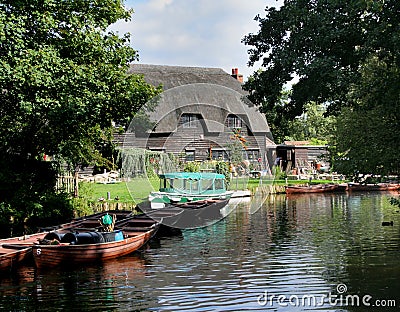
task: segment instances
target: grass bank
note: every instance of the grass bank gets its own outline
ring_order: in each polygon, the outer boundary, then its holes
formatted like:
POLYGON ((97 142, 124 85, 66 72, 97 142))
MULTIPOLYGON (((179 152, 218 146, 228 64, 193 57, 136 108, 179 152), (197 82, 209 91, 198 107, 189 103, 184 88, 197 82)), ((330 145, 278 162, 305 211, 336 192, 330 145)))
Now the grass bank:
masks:
MULTIPOLYGON (((159 179, 155 177, 151 179, 143 178, 139 178, 126 182, 107 184, 82 182, 80 185, 80 196, 81 198, 91 202, 108 202, 131 203, 136 204, 145 200, 150 192, 159 188, 159 179)), ((243 190, 247 189, 253 192, 261 185, 277 185, 281 186, 286 185, 286 180, 279 180, 248 178, 232 178, 229 190, 243 190)), ((307 180, 288 180, 287 185, 299 185, 311 182, 307 180)), ((332 183, 330 180, 312 180, 311 184, 332 183)))

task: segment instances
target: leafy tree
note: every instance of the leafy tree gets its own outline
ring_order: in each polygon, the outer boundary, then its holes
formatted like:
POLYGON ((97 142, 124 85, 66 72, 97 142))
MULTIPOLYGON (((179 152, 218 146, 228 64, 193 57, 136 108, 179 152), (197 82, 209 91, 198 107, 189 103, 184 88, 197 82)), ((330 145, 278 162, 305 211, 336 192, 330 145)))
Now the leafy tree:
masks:
MULTIPOLYGON (((129 46, 129 35, 121 36, 107 30, 108 26, 120 19, 129 19, 132 12, 124 8, 122 1, 118 0, 101 1, 53 0, 6 0, 0 2, 0 150, 1 160, 0 193, 8 196, 0 197, 0 201, 11 201, 15 206, 17 201, 15 196, 22 187, 26 187, 26 201, 37 203, 43 194, 43 190, 33 191, 32 176, 37 165, 27 165, 41 162, 44 154, 52 155, 58 164, 66 162, 73 168, 79 164, 104 163, 105 159, 101 154, 101 148, 110 144, 112 122, 125 125, 140 107, 159 91, 147 84, 141 76, 127 74, 128 64, 137 58, 137 52, 129 46)), ((48 165, 47 171, 57 173, 60 166, 48 165)), ((22 206, 21 215, 29 215, 22 206)))
POLYGON ((318 142, 321 144, 328 144, 328 141, 332 141, 335 131, 335 117, 331 116, 327 117, 324 116, 326 110, 323 104, 319 104, 319 105, 314 102, 311 102, 305 105, 305 113, 291 121, 289 121, 288 134, 286 137, 287 140, 304 140, 314 142, 318 142))
POLYGON ((246 138, 243 136, 241 132, 241 128, 233 128, 232 131, 229 142, 226 145, 226 147, 229 152, 229 159, 231 163, 235 166, 237 166, 244 160, 244 156, 243 154, 246 149, 247 151, 247 146, 248 144, 246 138))
POLYGON ((282 92, 277 104, 272 110, 266 112, 265 114, 274 137, 275 142, 279 144, 286 140, 306 140, 314 142, 319 142, 319 144, 326 144, 333 139, 335 124, 335 116, 325 116, 326 112, 326 108, 324 104, 319 104, 312 102, 305 104, 303 113, 299 116, 290 119, 278 111, 288 105, 289 105, 291 90, 284 89, 282 92))
POLYGON ((322 1, 296 0, 286 0, 281 8, 267 8, 265 17, 256 16, 261 28, 258 33, 247 35, 242 42, 252 47, 249 51, 249 65, 261 60, 264 70, 256 71, 244 86, 250 93, 249 98, 255 103, 262 106, 262 110, 267 114, 282 115, 282 128, 287 127, 287 121, 305 113, 307 103, 313 102, 326 105, 327 111, 326 115, 339 115, 343 122, 338 125, 336 159, 341 161, 342 169, 372 173, 398 172, 395 164, 399 154, 397 148, 400 144, 395 135, 398 131, 399 120, 398 115, 399 108, 398 73, 400 61, 399 55, 400 31, 400 2, 395 0, 367 0, 355 1, 333 0, 322 1), (283 86, 294 77, 299 81, 293 85, 291 94, 284 104, 279 100, 283 86))
MULTIPOLYGON (((267 110, 265 110, 265 114, 271 131, 274 137, 274 141, 279 144, 284 142, 285 138, 290 135, 290 122, 294 118, 288 118, 283 112, 288 105, 290 93, 292 91, 284 89, 281 93, 279 98, 274 106, 267 110)), ((250 77, 249 81, 254 78, 250 77)))
POLYGON ((359 174, 366 173, 378 175, 400 174, 399 154, 400 150, 400 141, 398 135, 400 131, 400 91, 397 86, 400 79, 400 71, 398 67, 388 65, 386 60, 373 57, 362 66, 360 82, 354 86, 351 95, 357 103, 354 107, 344 109, 338 118, 336 149, 336 167, 340 171, 357 178, 359 174))
POLYGON ((341 105, 348 105, 347 95, 351 83, 355 82, 360 78, 359 67, 371 53, 377 53, 384 54, 387 49, 396 49, 396 43, 392 35, 399 18, 397 13, 400 5, 397 0, 381 1, 364 0, 360 1, 329 0, 325 1, 287 0, 281 8, 266 8, 266 18, 258 16, 256 18, 260 25, 260 31, 256 34, 249 34, 242 40, 246 45, 253 46, 249 51, 249 64, 253 66, 256 61, 262 60, 263 71, 257 71, 252 79, 245 84, 245 89, 251 91, 250 99, 257 104, 263 105, 265 112, 272 108, 276 104, 283 86, 297 76, 298 81, 293 87, 290 104, 280 110, 290 119, 300 115, 304 110, 304 105, 312 100, 318 103, 330 102, 330 112, 337 112, 341 105))

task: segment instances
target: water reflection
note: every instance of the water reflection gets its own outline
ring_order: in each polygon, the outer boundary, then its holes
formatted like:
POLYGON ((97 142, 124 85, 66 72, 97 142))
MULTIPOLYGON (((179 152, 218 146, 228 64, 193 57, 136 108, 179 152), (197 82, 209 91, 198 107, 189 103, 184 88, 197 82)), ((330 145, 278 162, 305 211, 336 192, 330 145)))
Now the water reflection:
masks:
POLYGON ((240 203, 238 208, 230 212, 224 220, 205 228, 183 231, 181 235, 161 238, 152 242, 144 251, 97 266, 83 267, 68 271, 60 269, 40 272, 28 267, 14 275, 3 277, 0 282, 0 309, 26 311, 43 306, 43 310, 54 311, 78 309, 82 311, 100 310, 109 311, 247 311, 253 310, 290 311, 314 310, 323 311, 371 311, 371 307, 332 306, 326 297, 329 293, 337 295, 337 284, 345 284, 348 290, 343 294, 360 295, 369 294, 374 299, 397 299, 397 309, 400 305, 400 296, 397 290, 400 286, 400 267, 399 258, 400 236, 400 212, 388 203, 389 196, 380 194, 361 194, 349 196, 345 194, 317 195, 276 196, 267 198, 262 208, 254 212, 250 203, 240 203), (289 298, 301 298, 312 295, 319 300, 314 306, 308 305, 294 308, 289 298), (382 227, 382 221, 394 220, 394 226, 382 227), (278 300, 278 296, 286 297, 282 304, 278 300), (267 296, 271 301, 262 301, 267 296))

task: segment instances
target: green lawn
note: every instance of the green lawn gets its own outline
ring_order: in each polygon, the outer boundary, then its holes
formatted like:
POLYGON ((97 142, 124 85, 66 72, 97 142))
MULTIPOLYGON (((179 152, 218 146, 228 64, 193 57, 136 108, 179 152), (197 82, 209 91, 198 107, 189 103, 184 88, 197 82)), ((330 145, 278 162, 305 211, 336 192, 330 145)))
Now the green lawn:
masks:
POLYGON ((94 183, 80 183, 80 195, 92 201, 96 201, 100 198, 107 199, 108 193, 110 191, 110 197, 113 201, 117 197, 119 198, 119 202, 134 202, 138 203, 146 199, 150 192, 154 190, 154 189, 158 189, 159 181, 157 178, 149 180, 144 178, 137 178, 131 181, 110 184, 94 183))
MULTIPOLYGON (((110 199, 113 200, 117 197, 119 198, 119 202, 126 203, 132 203, 130 202, 138 203, 146 199, 149 193, 154 190, 157 190, 159 186, 159 179, 157 178, 148 179, 144 178, 137 178, 128 182, 123 182, 111 184, 91 183, 80 183, 80 195, 90 201, 98 201, 99 198, 107 199, 108 192, 110 192, 110 199)), ((271 180, 263 179, 261 184, 259 179, 249 178, 233 178, 231 181, 230 190, 242 190, 247 189, 254 191, 257 186, 270 184, 279 185, 286 185, 286 180, 271 180)), ((310 182, 307 180, 288 180, 288 185, 299 184, 304 184, 310 182)), ((332 181, 318 180, 313 180, 312 184, 327 183, 332 183, 332 181)))

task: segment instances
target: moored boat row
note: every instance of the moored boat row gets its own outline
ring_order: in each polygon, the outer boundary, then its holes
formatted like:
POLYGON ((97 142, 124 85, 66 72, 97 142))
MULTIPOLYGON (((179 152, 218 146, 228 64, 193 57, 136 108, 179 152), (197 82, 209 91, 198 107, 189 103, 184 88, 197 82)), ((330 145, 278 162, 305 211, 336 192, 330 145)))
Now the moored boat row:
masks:
POLYGON ((126 255, 142 247, 157 231, 159 226, 158 222, 150 218, 134 216, 131 211, 107 211, 76 219, 71 222, 43 229, 45 231, 26 236, 15 237, 0 240, 0 272, 8 269, 12 269, 33 256, 36 267, 49 267, 62 264, 67 265, 97 261, 101 261, 126 255), (104 224, 99 221, 106 217, 112 220, 112 229, 106 229, 104 224))
POLYGON ((357 192, 380 191, 400 191, 400 184, 388 183, 370 184, 348 183, 342 183, 340 184, 322 184, 303 186, 286 186, 286 194, 305 193, 317 193, 340 192, 357 192))
POLYGON ((174 172, 160 175, 160 189, 156 192, 152 192, 149 196, 149 200, 138 207, 144 213, 141 217, 133 215, 128 211, 113 211, 95 214, 88 217, 79 218, 64 224, 41 229, 42 232, 27 237, 11 238, 0 241, 0 269, 11 268, 33 255, 34 262, 37 268, 51 267, 59 265, 71 265, 96 262, 127 255, 142 247, 158 230, 161 224, 173 228, 190 228, 206 226, 209 222, 222 219, 221 209, 227 204, 233 192, 227 191, 225 185, 225 175, 213 173, 196 173, 174 172))
POLYGON ((126 211, 112 211, 96 214, 53 227, 43 228, 44 232, 26 236, 4 239, 0 243, 0 271, 13 268, 23 261, 33 257, 36 268, 54 267, 59 265, 68 266, 79 264, 100 262, 132 253, 142 247, 156 234, 160 227, 177 229, 207 226, 209 221, 222 219, 221 209, 228 203, 229 199, 217 199, 210 198, 201 200, 167 203, 163 208, 153 209, 150 202, 145 202, 137 207, 142 210, 143 214, 138 216, 126 211), (105 216, 112 217, 112 228, 105 224, 100 224, 99 220, 102 220, 105 216))

